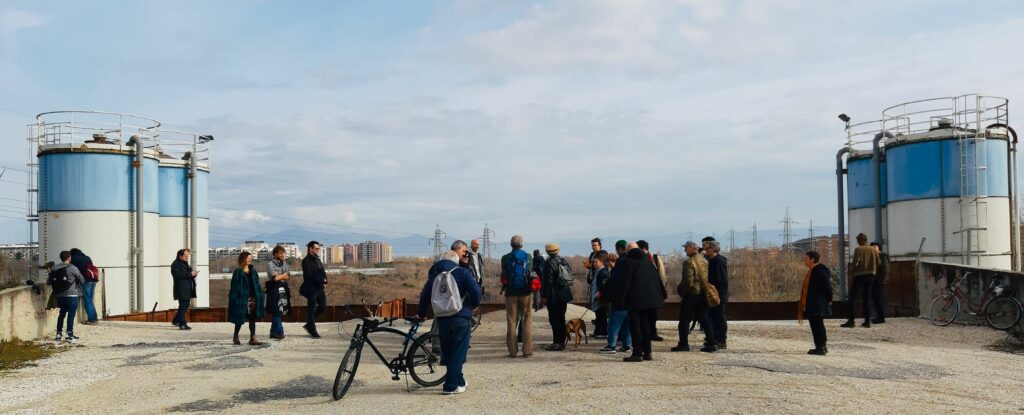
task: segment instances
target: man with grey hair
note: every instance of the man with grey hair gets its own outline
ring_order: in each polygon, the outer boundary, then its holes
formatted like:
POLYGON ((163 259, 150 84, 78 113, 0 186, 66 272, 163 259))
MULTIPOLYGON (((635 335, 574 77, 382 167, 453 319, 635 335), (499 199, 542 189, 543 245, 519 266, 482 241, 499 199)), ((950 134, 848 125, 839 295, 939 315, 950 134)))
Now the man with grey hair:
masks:
POLYGON ((522 357, 530 357, 533 351, 532 332, 532 292, 535 291, 532 272, 533 268, 532 257, 523 250, 524 238, 520 235, 514 235, 511 239, 510 244, 513 251, 501 257, 501 277, 502 291, 505 295, 506 317, 507 326, 506 333, 506 343, 509 357, 514 358, 519 353, 517 338, 517 325, 521 327, 522 353, 522 357))
POLYGON ((727 258, 720 254, 720 243, 712 238, 711 240, 706 242, 705 253, 708 264, 708 281, 717 289, 721 301, 719 305, 709 309, 709 320, 712 326, 715 337, 716 346, 720 349, 727 349, 727 331, 726 306, 728 299, 728 271, 727 258))
POLYGON ((468 256, 467 254, 469 250, 468 245, 462 240, 457 240, 452 243, 451 247, 451 251, 456 252, 459 256, 458 265, 464 268, 469 269, 468 262, 468 256))

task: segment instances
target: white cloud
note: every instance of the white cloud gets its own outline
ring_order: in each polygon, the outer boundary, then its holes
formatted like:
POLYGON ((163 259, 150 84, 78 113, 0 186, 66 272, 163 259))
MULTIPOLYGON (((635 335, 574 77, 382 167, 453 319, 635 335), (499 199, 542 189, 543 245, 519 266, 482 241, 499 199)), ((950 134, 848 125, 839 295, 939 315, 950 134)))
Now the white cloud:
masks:
POLYGON ((50 22, 50 18, 46 16, 30 11, 14 9, 8 9, 4 10, 0 10, 0 27, 9 32, 12 32, 24 29, 42 26, 50 22))

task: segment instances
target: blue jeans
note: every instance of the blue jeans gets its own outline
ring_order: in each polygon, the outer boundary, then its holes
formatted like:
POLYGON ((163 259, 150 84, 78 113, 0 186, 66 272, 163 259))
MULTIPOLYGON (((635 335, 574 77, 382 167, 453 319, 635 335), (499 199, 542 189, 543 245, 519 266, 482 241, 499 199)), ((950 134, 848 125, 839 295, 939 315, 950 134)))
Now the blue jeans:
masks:
POLYGON ((467 357, 471 334, 471 323, 469 319, 458 317, 436 319, 438 333, 440 341, 441 352, 447 370, 442 391, 454 391, 460 386, 465 386, 465 379, 463 373, 463 366, 467 357))
POLYGON ((74 297, 58 297, 57 299, 60 312, 58 318, 56 331, 58 334, 62 333, 62 329, 64 324, 65 318, 67 318, 67 334, 72 336, 73 332, 74 322, 78 307, 78 296, 74 297))
POLYGON ((270 335, 284 335, 284 332, 282 320, 282 316, 276 313, 272 315, 272 322, 270 330, 270 335))
POLYGON ((608 320, 608 347, 615 347, 621 330, 624 330, 623 337, 623 346, 632 348, 632 340, 629 328, 628 310, 610 310, 608 320))
POLYGON ((83 299, 85 312, 86 312, 88 321, 93 322, 97 321, 97 314, 93 300, 94 297, 95 287, 97 283, 92 281, 86 281, 83 286, 83 299))
POLYGON ((185 317, 190 304, 190 300, 178 300, 178 310, 174 318, 173 323, 179 326, 183 326, 187 324, 185 317))

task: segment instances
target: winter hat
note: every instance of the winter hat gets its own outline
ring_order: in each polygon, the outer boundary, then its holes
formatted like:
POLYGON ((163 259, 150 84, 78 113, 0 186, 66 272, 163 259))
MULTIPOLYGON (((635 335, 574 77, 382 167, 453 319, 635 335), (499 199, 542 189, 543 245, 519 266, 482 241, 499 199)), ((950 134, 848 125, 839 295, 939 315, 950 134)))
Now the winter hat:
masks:
POLYGON ((549 243, 545 245, 545 249, 549 254, 552 253, 556 253, 560 251, 560 246, 556 243, 549 243))
POLYGON ((626 240, 620 240, 615 243, 615 248, 618 250, 624 250, 626 247, 628 243, 626 240))

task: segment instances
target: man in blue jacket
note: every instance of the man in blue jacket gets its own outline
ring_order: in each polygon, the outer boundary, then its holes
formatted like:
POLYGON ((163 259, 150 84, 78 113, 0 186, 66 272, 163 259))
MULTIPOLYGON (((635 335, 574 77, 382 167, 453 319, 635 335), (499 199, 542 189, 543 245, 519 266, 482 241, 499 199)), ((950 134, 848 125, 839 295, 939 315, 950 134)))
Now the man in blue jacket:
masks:
POLYGON ((460 254, 454 251, 448 251, 442 255, 441 259, 433 265, 428 274, 428 279, 420 294, 418 315, 423 318, 428 315, 434 283, 437 276, 445 272, 450 272, 456 283, 462 302, 462 308, 458 313, 445 317, 437 317, 436 321, 442 356, 447 369, 443 389, 445 395, 459 394, 466 391, 467 385, 463 372, 463 366, 467 357, 471 334, 471 321, 473 312, 480 304, 481 290, 469 269, 459 267, 460 254))

